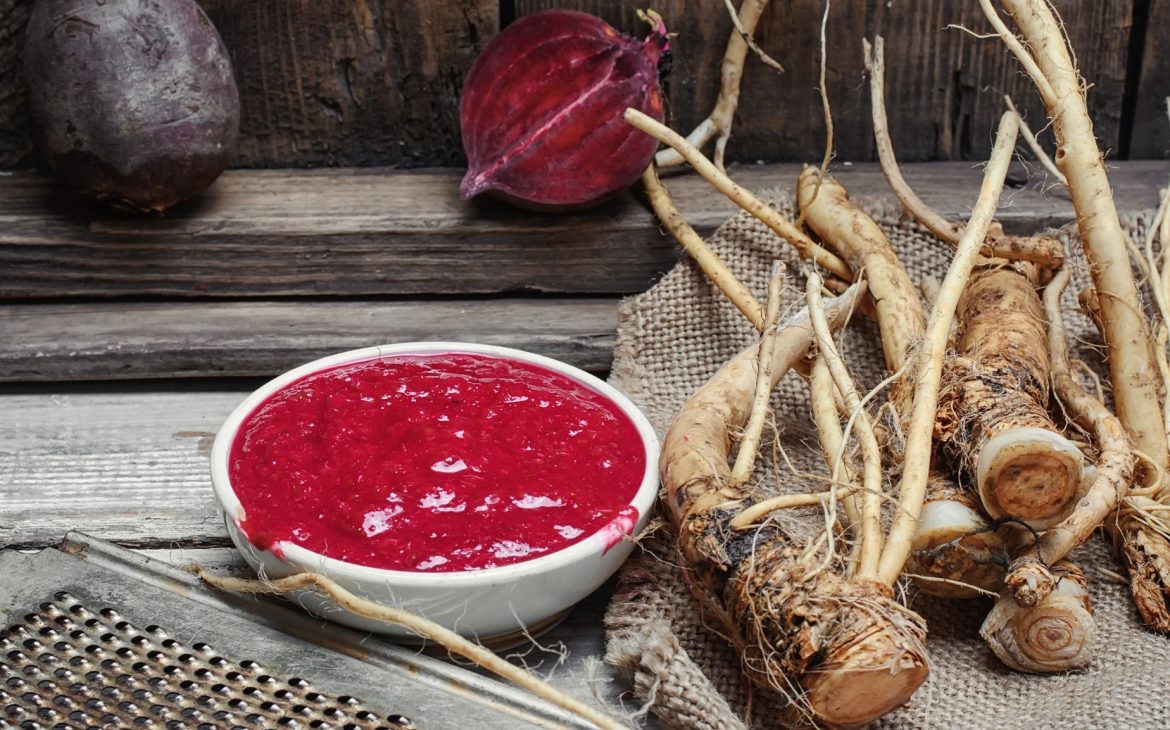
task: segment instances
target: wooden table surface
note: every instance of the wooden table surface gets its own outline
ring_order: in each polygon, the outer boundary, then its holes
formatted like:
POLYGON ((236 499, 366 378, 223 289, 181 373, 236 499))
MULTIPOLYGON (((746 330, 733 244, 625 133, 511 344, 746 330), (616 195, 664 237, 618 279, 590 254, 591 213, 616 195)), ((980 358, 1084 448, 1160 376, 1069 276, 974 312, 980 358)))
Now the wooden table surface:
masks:
MULTIPOLYGON (((603 375, 609 367, 620 297, 646 289, 679 258, 673 242, 662 235, 650 214, 629 194, 592 212, 551 217, 457 198, 458 170, 405 171, 353 169, 229 171, 205 196, 163 218, 128 218, 79 202, 41 173, 0 174, 0 548, 36 549, 55 544, 71 528, 177 563, 197 562, 215 568, 240 569, 211 497, 207 456, 214 433, 232 408, 267 377, 327 353, 378 343, 425 339, 455 339, 514 346, 559 358, 603 375)), ((583 697, 591 693, 584 665, 603 651, 601 619, 612 583, 579 606, 542 644, 564 643, 569 658, 553 672, 553 681, 583 697)), ((969 162, 907 165, 908 181, 944 215, 962 215, 975 198, 982 170, 969 162)), ((1073 211, 1063 193, 1036 181, 1006 193, 1000 217, 1010 231, 1070 223, 1073 211)), ((1111 177, 1122 212, 1151 208, 1170 177, 1166 162, 1130 162, 1117 164, 1111 177)), ((681 208, 700 232, 709 232, 733 210, 692 174, 667 178, 681 208)), ((794 184, 797 165, 733 168, 734 177, 755 190, 794 184)), ((836 174, 856 194, 885 195, 884 182, 874 165, 841 166, 836 174)), ((556 653, 536 649, 522 660, 546 674, 556 665, 556 653)), ((600 691, 614 699, 625 685, 607 669, 600 691)))

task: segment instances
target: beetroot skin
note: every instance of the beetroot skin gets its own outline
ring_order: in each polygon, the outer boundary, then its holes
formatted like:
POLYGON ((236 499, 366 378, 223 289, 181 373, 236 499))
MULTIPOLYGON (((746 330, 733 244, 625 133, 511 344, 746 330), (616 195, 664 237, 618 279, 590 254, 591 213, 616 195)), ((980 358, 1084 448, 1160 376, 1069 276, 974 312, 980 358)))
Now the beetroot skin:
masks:
POLYGON ((27 25, 24 64, 35 139, 46 161, 63 180, 85 194, 126 210, 159 212, 204 190, 228 165, 239 127, 239 98, 228 53, 216 29, 194 0, 39 0, 34 6, 27 25))
POLYGON ((465 81, 461 102, 462 139, 470 167, 460 187, 465 200, 484 192, 523 206, 548 210, 578 209, 596 203, 631 185, 651 163, 658 142, 623 122, 622 114, 630 106, 658 120, 664 119, 658 67, 670 51, 661 20, 653 15, 653 31, 643 42, 623 35, 593 15, 571 11, 548 11, 519 18, 492 40, 472 66, 465 81))

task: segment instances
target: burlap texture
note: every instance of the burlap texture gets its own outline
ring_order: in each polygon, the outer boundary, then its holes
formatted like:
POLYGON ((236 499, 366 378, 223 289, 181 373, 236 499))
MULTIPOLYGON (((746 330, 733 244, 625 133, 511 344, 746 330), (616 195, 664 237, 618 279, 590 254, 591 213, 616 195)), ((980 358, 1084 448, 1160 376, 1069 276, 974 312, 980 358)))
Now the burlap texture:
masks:
MULTIPOLYGON (((1121 571, 1104 539, 1095 538, 1072 555, 1086 569, 1098 630, 1095 662, 1085 671, 1057 676, 1020 675, 1007 669, 997 661, 977 634, 990 600, 945 601, 907 590, 907 602, 928 621, 931 677, 907 705, 874 724, 881 728, 1019 728, 1029 730, 1085 728, 1170 728, 1170 640, 1143 629, 1125 586, 1111 576, 1121 571)), ((777 696, 747 687, 735 652, 718 634, 705 627, 701 610, 688 592, 670 532, 662 531, 648 538, 622 570, 620 588, 607 612, 607 661, 630 672, 637 693, 666 728, 781 728, 790 716, 777 696)), ((689 261, 682 261, 648 292, 623 302, 611 381, 642 408, 662 436, 684 400, 735 354, 755 340, 752 328, 689 261)), ((819 489, 793 472, 823 471, 810 416, 806 386, 792 373, 780 385, 773 403, 782 451, 766 449, 752 482, 761 491, 819 489)), ((803 278, 787 244, 743 213, 726 222, 709 241, 733 271, 762 300, 773 259, 785 261, 788 271, 783 307, 794 311, 802 305, 803 278)), ((943 276, 951 251, 884 201, 859 201, 886 231, 913 279, 943 276)), ((857 320, 842 337, 842 350, 862 385, 875 385, 883 375, 880 343, 873 323, 857 320)), ((1079 272, 1065 296, 1072 355, 1101 368, 1096 335, 1088 321, 1075 312, 1075 294, 1086 282, 1083 262, 1072 262, 1079 272)), ((792 511, 785 521, 812 530, 823 524, 814 510, 792 511)), ((767 197, 791 214, 790 196, 775 191, 767 197)), ((1144 216, 1126 223, 1137 241, 1144 231, 1144 216)))

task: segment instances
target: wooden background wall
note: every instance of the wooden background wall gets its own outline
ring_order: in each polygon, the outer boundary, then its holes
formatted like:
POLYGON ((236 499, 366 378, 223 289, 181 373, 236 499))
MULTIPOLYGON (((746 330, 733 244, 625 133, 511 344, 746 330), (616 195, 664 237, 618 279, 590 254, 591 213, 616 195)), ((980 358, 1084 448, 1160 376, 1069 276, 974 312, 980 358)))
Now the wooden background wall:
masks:
MULTIPOLYGON (((465 70, 499 27, 524 14, 552 7, 570 7, 598 14, 626 33, 645 33, 634 13, 646 0, 462 0, 200 0, 231 49, 243 103, 241 138, 234 163, 238 167, 356 166, 458 166, 464 162, 458 136, 458 95, 465 70)), ((1035 122, 1042 117, 1034 94, 1000 44, 946 26, 963 25, 978 33, 988 29, 975 0, 835 0, 830 13, 828 83, 836 127, 837 160, 873 159, 860 40, 879 32, 886 36, 892 134, 903 160, 983 159, 1006 92, 1011 94, 1035 122)), ((1167 157, 1170 147, 1165 97, 1170 94, 1170 0, 1056 0, 1091 88, 1090 103, 1099 137, 1114 158, 1167 157)), ((778 75, 753 58, 749 63, 730 158, 745 162, 819 159, 824 133, 816 90, 819 20, 824 0, 775 0, 766 12, 756 39, 787 71, 778 75)), ((667 82, 673 126, 687 131, 708 112, 716 95, 719 63, 731 28, 722 0, 662 0, 653 3, 676 36, 674 69, 667 82)), ((34 166, 38 160, 29 140, 20 66, 24 24, 33 0, 0 0, 0 169, 34 166)))

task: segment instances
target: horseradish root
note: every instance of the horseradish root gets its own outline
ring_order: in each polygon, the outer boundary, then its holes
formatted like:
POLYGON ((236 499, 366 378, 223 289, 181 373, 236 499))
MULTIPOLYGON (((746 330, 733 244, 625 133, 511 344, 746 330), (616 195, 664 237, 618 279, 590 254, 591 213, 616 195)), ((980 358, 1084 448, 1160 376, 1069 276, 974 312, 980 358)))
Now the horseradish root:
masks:
POLYGON ((1054 391, 1064 408, 1077 423, 1094 434, 1100 453, 1095 469, 1093 482, 1078 508, 1065 522, 1043 534, 1030 553, 1054 562, 1086 539, 1103 519, 1123 562, 1129 568, 1131 591, 1144 622, 1156 630, 1170 633, 1170 537, 1159 505, 1147 497, 1129 494, 1134 473, 1134 457, 1129 440, 1118 418, 1073 378, 1069 366, 1063 324, 1060 314, 1060 298, 1071 277, 1071 271, 1063 270, 1054 276, 1045 293, 1045 305, 1048 317, 1054 391), (1119 504, 1115 516, 1105 519, 1119 504))
POLYGON ((643 185, 652 207, 661 222, 706 275, 737 309, 758 329, 762 329, 764 324, 764 309, 752 293, 741 284, 700 236, 685 220, 675 205, 668 192, 661 182, 653 165, 644 171, 642 178, 643 185))
POLYGON ((951 598, 968 598, 983 595, 996 595, 1002 586, 1008 557, 1001 537, 981 512, 971 495, 937 472, 930 475, 920 522, 913 538, 912 551, 904 569, 922 591, 934 595, 951 598))
POLYGON ((1106 347, 1116 411, 1135 451, 1145 456, 1144 482, 1151 483, 1145 494, 1133 493, 1123 499, 1121 509, 1106 522, 1129 569, 1132 594, 1144 621, 1153 629, 1170 632, 1170 527, 1164 517, 1170 498, 1170 446, 1163 412, 1166 395, 1163 391, 1151 329, 1141 305, 1129 256, 1130 245, 1120 224, 1103 161, 1095 139, 1084 96, 1084 86, 1058 20, 1048 3, 1040 0, 1000 0, 1020 30, 1018 38, 1001 22, 989 0, 981 0, 981 5, 1002 40, 1020 60, 1037 86, 1053 124, 1057 147, 1055 162, 1066 178, 1095 292, 1082 303, 1095 303, 1096 318, 1106 347))
POLYGON ((851 204, 845 187, 829 177, 822 179, 817 168, 805 167, 798 180, 797 199, 806 222, 821 238, 844 256, 849 268, 856 272, 865 271, 870 295, 875 302, 887 371, 896 372, 902 368, 912 349, 921 338, 925 328, 925 318, 915 287, 898 259, 885 235, 871 218, 851 204))
MULTIPOLYGON (((733 358, 686 402, 665 436, 660 466, 668 512, 677 530, 680 549, 692 569, 690 587, 719 620, 741 655, 744 671, 756 682, 786 695, 799 690, 812 713, 823 722, 854 725, 875 718, 904 702, 926 678, 927 668, 923 644, 926 629, 920 618, 892 600, 890 586, 868 581, 847 581, 831 570, 818 570, 819 556, 810 557, 804 546, 769 519, 751 530, 734 530, 729 523, 754 501, 748 489, 731 483, 728 457, 733 435, 747 418, 755 387, 757 344, 733 358)), ((776 336, 772 378, 774 384, 811 347, 814 337, 807 312, 788 322, 776 336)), ((840 328, 860 293, 856 287, 825 305, 825 319, 832 329, 840 328)))
MULTIPOLYGON (((944 218, 924 203, 909 186, 902 175, 895 156, 889 130, 884 101, 884 40, 878 35, 873 44, 863 39, 866 69, 870 76, 871 104, 876 147, 883 172, 891 189, 907 211, 926 228, 939 238, 953 245, 958 245, 962 231, 961 225, 944 218)), ((984 254, 1011 260, 1029 261, 1048 268, 1058 268, 1064 261, 1064 251, 1058 240, 1048 237, 1009 236, 1004 234, 997 223, 992 225, 986 240, 984 254)), ((1013 113, 1018 125, 1020 116, 1013 113)))
POLYGON ((1119 222, 1110 186, 1085 101, 1085 89, 1060 24, 1046 0, 999 0, 1018 26, 1020 38, 1005 27, 988 0, 980 2, 999 35, 1025 67, 1041 94, 1053 123, 1057 147, 1055 162, 1065 177, 1074 206, 1079 232, 1097 294, 1117 413, 1137 448, 1147 455, 1166 474, 1170 466, 1170 448, 1163 419, 1151 330, 1141 307, 1126 243, 1126 235, 1119 222))
POLYGON ((931 468, 932 441, 944 356, 956 308, 991 224, 1014 148, 1018 127, 1013 117, 1005 115, 1000 122, 991 156, 985 171, 980 193, 958 245, 953 260, 941 285, 936 303, 930 314, 924 339, 917 351, 911 414, 908 420, 902 477, 899 486, 899 507, 891 525, 879 569, 879 579, 890 586, 895 581, 909 556, 922 509, 931 468))
POLYGON ((974 478, 984 509, 991 518, 1014 518, 1036 529, 1045 529, 1068 517, 1080 496, 1082 452, 1058 431, 1047 413, 1050 361, 1042 306, 1028 275, 1002 262, 979 267, 973 274, 959 303, 957 357, 948 363, 948 382, 944 385, 936 434, 969 476, 974 478))
POLYGON ((806 300, 811 321, 816 337, 815 341, 820 360, 826 365, 835 387, 841 394, 845 405, 854 421, 863 465, 863 492, 860 499, 858 564, 856 576, 861 581, 874 581, 883 540, 881 532, 881 500, 883 484, 880 448, 871 419, 863 404, 854 382, 832 339, 828 324, 821 307, 820 293, 822 282, 818 274, 810 271, 806 285, 806 300))
POLYGON ((1058 581, 1050 593, 1030 607, 1018 604, 1009 590, 1003 591, 980 629, 980 634, 998 658, 1006 665, 1019 671, 1035 673, 1054 673, 1083 668, 1092 660, 1096 642, 1096 626, 1092 616, 1084 573, 1079 567, 1067 561, 1062 561, 1052 568, 1058 581))
POLYGON ((758 352, 756 387, 750 413, 739 448, 731 476, 733 484, 742 484, 750 478, 769 406, 770 395, 772 390, 771 374, 772 360, 776 337, 776 326, 779 316, 780 292, 783 279, 783 270, 778 262, 773 264, 773 271, 769 283, 765 317, 762 329, 763 333, 758 352))
POLYGON ((819 246, 785 217, 729 178, 677 133, 650 117, 631 107, 626 110, 624 118, 626 122, 679 152, 703 178, 730 200, 765 224, 775 233, 789 242, 802 257, 824 268, 835 276, 845 281, 853 281, 853 275, 848 266, 839 257, 819 246))
MULTIPOLYGON (((725 149, 730 136, 738 101, 745 63, 749 47, 764 58, 768 58, 755 46, 752 36, 769 0, 744 0, 738 11, 734 11, 728 0, 729 7, 735 26, 731 33, 722 63, 720 91, 715 105, 710 114, 686 137, 686 141, 695 148, 701 149, 712 137, 716 138, 713 158, 718 170, 724 170, 725 149)), ((686 161, 675 149, 663 149, 656 154, 655 163, 660 168, 674 167, 686 161)))
MULTIPOLYGON (((926 327, 925 318, 916 290, 882 231, 871 218, 850 203, 847 191, 833 179, 821 180, 819 171, 809 166, 799 177, 797 198, 806 222, 824 241, 841 253, 854 271, 864 271, 875 306, 887 370, 895 372, 903 371, 915 346, 921 341, 926 327)), ((984 591, 997 591, 1003 568, 992 561, 1001 557, 1002 547, 995 533, 973 508, 973 502, 964 496, 961 504, 941 495, 938 485, 947 485, 942 489, 957 500, 961 495, 946 476, 931 471, 923 519, 913 537, 909 571, 923 591, 941 595, 976 595, 984 591)), ((904 376, 896 378, 891 386, 890 401, 898 414, 898 426, 909 416, 913 382, 904 376)), ((822 439, 826 437, 827 414, 816 415, 822 439)), ((902 454, 891 453, 890 457, 896 464, 902 454)), ((896 451, 887 439, 887 452, 896 451)))

